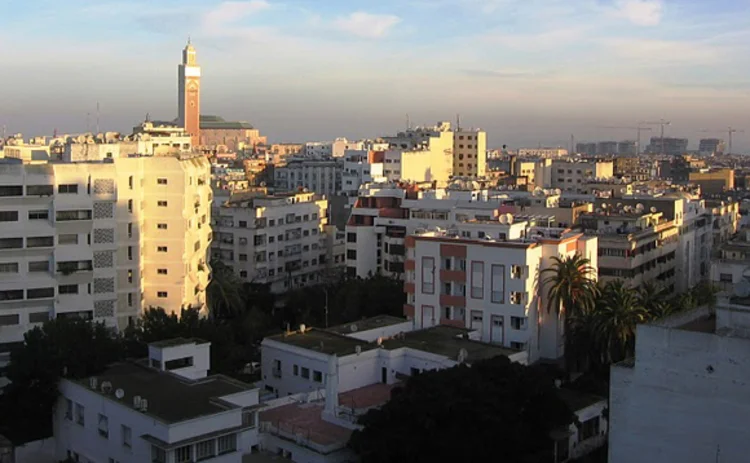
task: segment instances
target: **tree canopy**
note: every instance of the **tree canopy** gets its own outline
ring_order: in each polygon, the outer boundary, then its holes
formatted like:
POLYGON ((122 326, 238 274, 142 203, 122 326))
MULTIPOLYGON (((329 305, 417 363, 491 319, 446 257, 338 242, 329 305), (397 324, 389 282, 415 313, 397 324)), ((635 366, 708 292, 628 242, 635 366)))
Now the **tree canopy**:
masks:
POLYGON ((364 428, 353 433, 349 445, 361 458, 362 463, 460 461, 497 461, 500 456, 505 461, 526 463, 551 461, 555 445, 550 436, 551 431, 574 422, 574 415, 557 395, 553 378, 545 368, 512 363, 504 356, 488 360, 477 362, 470 367, 461 365, 448 369, 425 372, 410 378, 404 386, 394 389, 391 400, 381 408, 369 411, 360 421, 364 428))

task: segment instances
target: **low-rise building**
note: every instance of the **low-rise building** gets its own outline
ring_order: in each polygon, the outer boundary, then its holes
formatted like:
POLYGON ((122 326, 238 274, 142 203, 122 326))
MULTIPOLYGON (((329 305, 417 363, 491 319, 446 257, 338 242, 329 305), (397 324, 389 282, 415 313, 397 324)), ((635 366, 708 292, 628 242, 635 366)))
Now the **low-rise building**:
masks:
POLYGON ((703 169, 699 171, 689 173, 689 182, 699 185, 703 194, 719 194, 728 191, 734 190, 735 186, 734 179, 734 169, 725 168, 723 169, 703 169))
POLYGON ((517 153, 519 157, 528 157, 551 158, 557 158, 567 156, 569 153, 567 149, 559 147, 555 148, 549 147, 544 147, 542 148, 519 148, 517 153))
POLYGON ((149 345, 149 357, 143 360, 114 364, 97 376, 78 380, 62 378, 59 385, 60 396, 53 416, 57 460, 71 459, 75 461, 137 463, 149 461, 159 463, 200 461, 210 459, 217 461, 242 463, 244 456, 259 449, 257 418, 259 399, 258 389, 221 375, 208 376, 210 343, 198 340, 175 339, 149 345))
POLYGON ((280 191, 296 191, 303 189, 325 196, 333 196, 342 190, 343 161, 339 159, 328 158, 314 159, 292 158, 285 163, 274 167, 274 187, 280 191))

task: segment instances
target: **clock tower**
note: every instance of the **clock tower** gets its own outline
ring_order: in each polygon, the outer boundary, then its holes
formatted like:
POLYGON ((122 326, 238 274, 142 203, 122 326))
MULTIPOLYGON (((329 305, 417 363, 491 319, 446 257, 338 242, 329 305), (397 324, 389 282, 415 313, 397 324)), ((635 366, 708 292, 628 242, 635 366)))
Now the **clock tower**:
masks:
POLYGON ((178 124, 185 128, 186 132, 190 134, 193 146, 198 146, 200 142, 200 84, 201 70, 196 61, 196 52, 189 39, 188 42, 182 53, 182 62, 178 67, 178 124))

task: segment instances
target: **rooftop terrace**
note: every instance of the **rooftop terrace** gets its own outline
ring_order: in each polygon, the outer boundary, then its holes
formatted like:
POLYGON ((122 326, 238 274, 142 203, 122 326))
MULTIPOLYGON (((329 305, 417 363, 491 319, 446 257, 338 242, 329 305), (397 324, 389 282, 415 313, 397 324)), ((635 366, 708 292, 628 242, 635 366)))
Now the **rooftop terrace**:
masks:
POLYGON ((367 331, 379 328, 400 324, 409 321, 406 319, 388 315, 380 315, 371 318, 329 328, 326 331, 332 332, 338 334, 344 335, 363 331, 367 331), (351 328, 356 327, 354 330, 351 328))
POLYGON ((354 354, 359 345, 363 351, 374 349, 378 347, 376 344, 363 341, 348 337, 338 333, 314 328, 310 328, 303 333, 297 331, 290 333, 285 333, 268 337, 266 339, 330 355, 344 356, 354 354))
POLYGON ((402 338, 391 338, 383 342, 383 347, 390 350, 405 347, 440 355, 456 360, 461 349, 465 349, 468 355, 466 361, 471 362, 491 358, 498 356, 508 356, 519 353, 519 351, 463 338, 469 334, 471 330, 447 326, 437 326, 431 328, 405 333, 402 338))

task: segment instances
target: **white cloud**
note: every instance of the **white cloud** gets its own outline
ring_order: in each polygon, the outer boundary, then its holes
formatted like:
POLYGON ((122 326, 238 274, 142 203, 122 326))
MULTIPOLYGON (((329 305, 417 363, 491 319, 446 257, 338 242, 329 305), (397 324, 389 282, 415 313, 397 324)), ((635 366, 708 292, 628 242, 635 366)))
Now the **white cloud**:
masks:
POLYGON ((641 26, 655 26, 660 24, 664 11, 664 6, 661 0, 617 0, 615 3, 615 15, 626 19, 635 24, 641 26))
POLYGON ((365 38, 378 38, 386 36, 401 20, 398 16, 392 15, 386 15, 372 14, 364 12, 355 12, 345 16, 339 17, 333 21, 333 27, 341 31, 365 38))
POLYGON ((215 8, 206 13, 204 20, 204 25, 208 28, 212 28, 219 27, 223 25, 236 22, 250 15, 270 8, 270 4, 265 0, 252 0, 248 1, 227 1, 220 4, 215 8))
POLYGON ((688 42, 648 39, 610 39, 602 42, 608 50, 613 51, 623 58, 627 59, 632 63, 641 62, 650 66, 665 66, 681 64, 690 65, 705 65, 720 64, 726 57, 726 51, 721 48, 696 42, 688 42))

